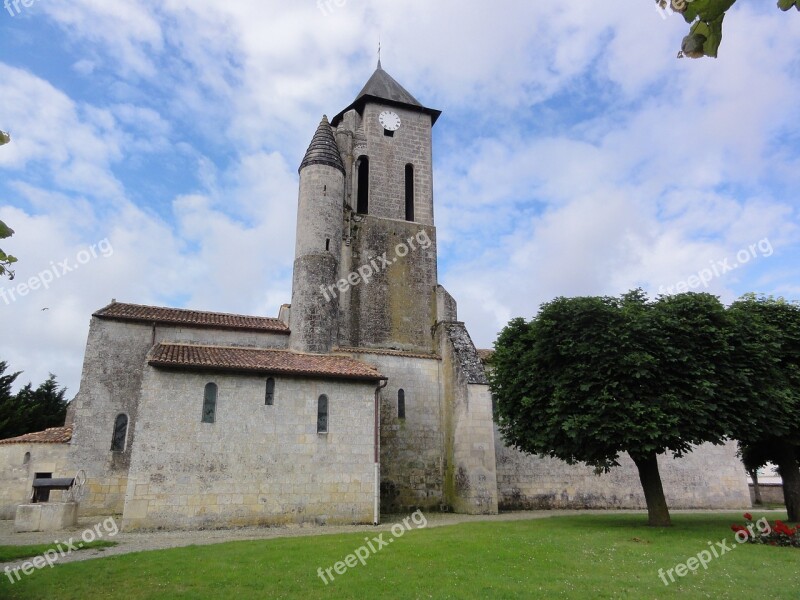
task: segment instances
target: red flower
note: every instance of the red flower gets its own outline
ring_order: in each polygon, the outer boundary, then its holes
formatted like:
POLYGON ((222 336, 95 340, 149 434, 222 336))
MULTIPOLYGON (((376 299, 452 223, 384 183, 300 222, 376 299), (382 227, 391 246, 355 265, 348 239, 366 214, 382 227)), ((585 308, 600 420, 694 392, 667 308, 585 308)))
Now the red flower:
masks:
POLYGON ((744 526, 736 524, 732 525, 731 526, 731 530, 738 533, 740 531, 748 532, 747 531, 747 530, 744 526))
POLYGON ((744 518, 748 521, 752 521, 752 515, 749 513, 744 513, 744 518))
POLYGON ((790 528, 781 521, 776 521, 775 529, 778 533, 786 535, 791 537, 795 534, 795 530, 790 528))

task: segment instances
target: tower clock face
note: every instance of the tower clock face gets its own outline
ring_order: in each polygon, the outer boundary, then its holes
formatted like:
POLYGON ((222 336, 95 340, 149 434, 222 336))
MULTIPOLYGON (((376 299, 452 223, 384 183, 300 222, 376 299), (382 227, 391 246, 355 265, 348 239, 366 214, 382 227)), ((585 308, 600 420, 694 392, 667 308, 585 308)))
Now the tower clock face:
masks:
POLYGON ((382 111, 379 116, 379 121, 386 131, 395 131, 399 129, 401 125, 401 120, 399 116, 394 112, 390 111, 382 111))

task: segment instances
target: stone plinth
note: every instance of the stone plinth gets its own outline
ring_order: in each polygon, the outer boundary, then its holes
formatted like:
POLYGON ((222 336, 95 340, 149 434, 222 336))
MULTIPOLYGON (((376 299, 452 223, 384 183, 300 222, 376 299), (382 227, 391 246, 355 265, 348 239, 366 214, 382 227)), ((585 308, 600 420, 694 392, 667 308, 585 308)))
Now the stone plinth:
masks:
POLYGON ((66 503, 43 503, 18 505, 16 513, 14 527, 14 532, 52 532, 61 531, 77 525, 78 504, 74 502, 66 503))

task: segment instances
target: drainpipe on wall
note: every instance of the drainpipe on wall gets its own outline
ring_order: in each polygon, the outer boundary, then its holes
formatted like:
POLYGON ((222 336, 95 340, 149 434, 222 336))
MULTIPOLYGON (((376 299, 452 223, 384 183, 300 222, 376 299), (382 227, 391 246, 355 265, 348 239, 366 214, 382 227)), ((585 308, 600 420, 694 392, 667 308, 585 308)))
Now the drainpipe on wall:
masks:
POLYGON ((374 415, 375 419, 374 428, 374 515, 373 524, 377 526, 380 522, 380 432, 380 391, 388 385, 388 378, 383 378, 381 384, 375 389, 375 396, 374 415))

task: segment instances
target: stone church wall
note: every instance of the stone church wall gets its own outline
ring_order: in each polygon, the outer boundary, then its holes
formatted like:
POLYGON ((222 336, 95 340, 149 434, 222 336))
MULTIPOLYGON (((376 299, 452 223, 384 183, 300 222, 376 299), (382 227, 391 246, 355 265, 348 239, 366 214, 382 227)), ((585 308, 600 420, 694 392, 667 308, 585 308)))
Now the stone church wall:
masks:
POLYGON ((274 406, 265 405, 265 377, 163 371, 147 367, 143 383, 140 411, 135 433, 137 442, 132 459, 122 526, 127 529, 224 527, 228 526, 314 522, 323 523, 372 523, 374 494, 374 383, 276 377, 274 406), (219 386, 215 423, 201 423, 204 388, 209 381, 219 386), (329 397, 329 434, 317 434, 317 399, 322 393, 329 397))
POLYGON ((135 443, 134 427, 138 414, 139 393, 145 358, 152 345, 152 328, 147 325, 124 323, 93 318, 91 322, 85 356, 80 389, 74 401, 74 429, 69 458, 70 472, 85 470, 87 477, 85 496, 81 504, 81 513, 90 515, 122 513, 132 447, 135 443), (125 451, 112 453, 111 448, 114 425, 117 416, 124 413, 129 418, 125 451))
POLYGON ((135 426, 138 416, 138 406, 142 375, 147 355, 154 343, 165 342, 199 343, 272 348, 285 348, 289 337, 280 333, 235 331, 144 324, 93 318, 90 325, 80 389, 70 408, 70 415, 75 424, 69 459, 69 468, 73 473, 82 468, 87 474, 86 496, 81 504, 81 514, 99 514, 122 513, 132 449, 135 442, 135 426), (126 446, 124 452, 112 452, 110 448, 115 419, 122 412, 129 418, 126 446))
POLYGON ((273 349, 284 349, 288 347, 289 336, 281 333, 240 331, 202 328, 177 327, 158 325, 156 328, 155 343, 166 342, 199 344, 223 346, 251 347, 273 349))
POLYGON ((442 400, 440 392, 440 361, 435 358, 416 358, 365 353, 351 355, 357 360, 374 365, 389 379, 387 386, 381 392, 380 420, 381 424, 381 513, 409 512, 416 508, 438 511, 444 503, 443 466, 442 400), (398 417, 398 391, 404 390, 405 420, 398 417))
POLYGON ((443 386, 445 401, 445 444, 444 448, 446 465, 445 482, 448 500, 454 511, 469 514, 496 514, 498 510, 495 451, 491 396, 483 367, 473 343, 463 323, 455 322, 444 322, 439 325, 442 346, 443 386))
MULTIPOLYGON (((497 477, 500 508, 504 510, 610 508, 646 508, 637 470, 632 460, 626 454, 620 459, 621 466, 606 474, 596 475, 593 469, 580 465, 571 466, 560 460, 529 455, 504 445, 501 434, 498 429, 495 433, 497 461, 497 477)), ((660 472, 668 505, 675 509, 683 508, 736 509, 750 507, 750 499, 743 465, 736 457, 736 445, 730 443, 722 446, 704 445, 680 459, 663 456, 659 457, 660 472)))

